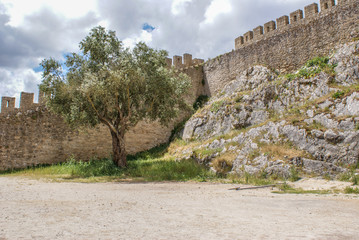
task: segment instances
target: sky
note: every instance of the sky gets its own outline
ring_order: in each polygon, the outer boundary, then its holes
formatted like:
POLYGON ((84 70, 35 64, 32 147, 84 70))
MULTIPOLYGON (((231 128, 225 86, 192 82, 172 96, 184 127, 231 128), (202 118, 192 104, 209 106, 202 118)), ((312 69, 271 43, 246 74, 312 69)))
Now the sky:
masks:
POLYGON ((170 57, 190 53, 195 58, 210 59, 234 49, 234 39, 248 31, 258 26, 294 11, 314 2, 319 3, 320 0, 176 0, 0 0, 0 97, 5 96, 16 97, 18 107, 20 92, 35 92, 35 101, 37 101, 38 86, 41 82, 42 73, 38 63, 43 59, 52 57, 63 62, 65 54, 78 51, 79 42, 86 36, 92 28, 101 25, 107 29, 116 31, 117 37, 129 48, 139 41, 143 41, 153 48, 167 50, 170 57))

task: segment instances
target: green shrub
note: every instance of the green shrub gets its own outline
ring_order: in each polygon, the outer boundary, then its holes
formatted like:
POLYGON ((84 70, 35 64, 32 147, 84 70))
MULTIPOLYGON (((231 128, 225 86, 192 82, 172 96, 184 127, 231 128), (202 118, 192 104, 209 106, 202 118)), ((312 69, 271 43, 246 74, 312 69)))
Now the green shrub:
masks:
POLYGON ((298 181, 300 179, 299 174, 295 167, 293 167, 290 169, 290 173, 289 180, 293 182, 298 181))
POLYGON ((356 188, 350 187, 346 187, 344 190, 345 193, 348 194, 359 194, 359 189, 357 186, 356 188))
POLYGON ((316 57, 306 62, 305 67, 303 67, 295 74, 291 73, 284 76, 290 81, 294 79, 299 77, 308 79, 309 78, 316 76, 318 74, 323 71, 329 75, 334 76, 335 74, 334 68, 336 67, 336 64, 329 64, 329 57, 316 57))
POLYGON ((307 60, 306 66, 309 67, 319 66, 320 68, 324 68, 328 65, 329 59, 329 57, 316 57, 312 59, 308 61, 307 60))
POLYGON ((333 94, 332 97, 333 99, 337 99, 342 97, 346 94, 344 93, 346 92, 342 91, 339 90, 333 94))
POLYGON ((211 107, 210 111, 211 109, 211 112, 216 113, 218 112, 220 108, 224 105, 225 101, 224 100, 221 100, 217 101, 213 103, 212 103, 211 107))

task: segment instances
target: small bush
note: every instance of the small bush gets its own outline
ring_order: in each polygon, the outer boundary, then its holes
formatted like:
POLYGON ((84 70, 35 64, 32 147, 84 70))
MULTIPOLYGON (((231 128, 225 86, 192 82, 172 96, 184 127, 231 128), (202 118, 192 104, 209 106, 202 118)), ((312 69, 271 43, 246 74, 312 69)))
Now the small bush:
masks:
POLYGON ((308 79, 309 78, 316 76, 318 74, 323 71, 329 75, 334 77, 335 73, 334 69, 336 65, 329 64, 329 58, 327 57, 315 57, 307 62, 305 66, 300 69, 296 74, 293 74, 293 73, 285 75, 286 78, 290 81, 294 79, 299 77, 308 79))
POLYGON ((123 171, 115 165, 111 159, 93 159, 87 162, 77 161, 73 158, 72 157, 69 161, 62 164, 62 167, 69 170, 71 174, 71 177, 80 178, 98 177, 105 176, 121 176, 123 173, 123 171))
POLYGON ((287 80, 291 81, 298 77, 296 74, 291 74, 293 73, 289 74, 286 74, 285 76, 287 80))
POLYGON ((359 194, 359 188, 358 187, 352 188, 354 187, 346 187, 344 190, 345 193, 348 194, 359 194))
POLYGON ((333 94, 332 97, 333 99, 337 99, 342 97, 346 94, 345 93, 344 91, 339 91, 339 90, 333 94))
POLYGON ((213 103, 212 104, 210 111, 211 109, 211 112, 216 113, 218 112, 220 108, 224 105, 224 101, 222 100, 218 100, 220 101, 217 101, 213 103))
POLYGON ((306 65, 307 67, 311 67, 318 66, 321 68, 323 68, 327 66, 329 61, 329 57, 316 57, 312 59, 307 62, 306 65))
POLYGON ((300 179, 299 174, 295 167, 293 167, 290 169, 290 173, 289 180, 293 182, 298 181, 300 179))

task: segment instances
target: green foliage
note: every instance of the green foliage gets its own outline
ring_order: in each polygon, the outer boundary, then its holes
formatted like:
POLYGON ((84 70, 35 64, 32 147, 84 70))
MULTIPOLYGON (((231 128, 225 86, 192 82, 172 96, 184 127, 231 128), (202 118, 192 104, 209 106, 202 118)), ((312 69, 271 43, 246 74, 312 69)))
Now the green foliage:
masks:
POLYGON ((95 27, 90 33, 80 44, 81 54, 73 53, 66 57, 67 74, 63 75, 61 65, 53 59, 44 59, 41 64, 44 70, 43 75, 43 81, 39 88, 46 93, 49 107, 56 112, 62 114, 69 123, 92 126, 106 121, 114 125, 120 116, 123 123, 133 125, 145 117, 152 120, 159 119, 163 124, 176 116, 180 106, 185 105, 182 96, 190 86, 188 77, 182 74, 178 75, 175 71, 166 67, 165 57, 169 54, 163 50, 155 50, 139 42, 132 51, 122 47, 122 42, 118 40, 113 31, 107 31, 101 27, 95 27))
POLYGON ((67 170, 70 174, 71 178, 87 178, 92 177, 113 176, 120 176, 123 174, 122 170, 115 165, 111 159, 91 159, 91 160, 87 162, 77 161, 73 158, 72 157, 69 161, 59 165, 63 168, 65 172, 67 170))
POLYGON ((329 64, 329 57, 315 57, 307 62, 304 67, 301 68, 297 73, 293 73, 285 75, 286 79, 290 81, 295 79, 298 78, 305 78, 307 79, 315 76, 321 72, 323 71, 329 75, 334 77, 335 73, 334 68, 337 66, 334 64, 329 64))
POLYGON ((329 57, 316 57, 312 59, 308 61, 307 60, 306 66, 308 67, 312 67, 317 66, 321 68, 325 68, 328 64, 329 60, 329 57))
POLYGON ((358 166, 352 166, 349 171, 340 175, 339 178, 340 181, 351 182, 354 184, 352 185, 358 185, 359 181, 359 174, 356 173, 356 170, 358 166))
POLYGON ((125 174, 132 178, 142 178, 147 181, 184 181, 198 178, 202 178, 205 176, 213 176, 204 167, 192 160, 172 161, 160 161, 138 160, 134 162, 130 160, 128 169, 125 174))
POLYGON ((285 77, 287 80, 291 81, 298 77, 296 74, 290 73, 291 74, 286 74, 285 77))
POLYGON ((344 189, 344 193, 349 194, 359 194, 359 188, 358 187, 352 188, 354 187, 347 187, 344 189))
POLYGON ((293 182, 298 181, 300 179, 299 174, 295 167, 293 167, 290 169, 290 173, 289 180, 293 182))
POLYGON ((219 100, 217 101, 213 103, 212 103, 211 107, 210 111, 211 109, 211 112, 216 113, 218 112, 220 108, 224 105, 225 101, 223 100, 219 100))
POLYGON ((339 90, 333 94, 332 97, 333 99, 337 99, 342 97, 346 94, 344 93, 346 92, 342 91, 339 90))
POLYGON ((205 103, 208 102, 209 98, 207 95, 200 95, 196 100, 194 104, 193 105, 193 109, 195 110, 199 110, 197 109, 202 108, 205 103))
POLYGON ((269 177, 265 171, 262 172, 257 174, 251 174, 247 172, 245 172, 242 174, 232 174, 228 175, 228 178, 232 180, 232 183, 247 184, 258 186, 268 185, 273 184, 275 183, 277 179, 275 179, 270 176, 269 177))
POLYGON ((202 149, 198 149, 194 150, 194 155, 198 157, 199 158, 205 158, 205 157, 213 155, 213 154, 221 152, 224 149, 220 148, 209 149, 207 148, 200 148, 202 149))
POLYGON ((336 192, 335 190, 304 190, 300 188, 293 188, 289 185, 286 183, 279 185, 278 187, 280 191, 272 191, 273 193, 286 194, 330 194, 336 192))

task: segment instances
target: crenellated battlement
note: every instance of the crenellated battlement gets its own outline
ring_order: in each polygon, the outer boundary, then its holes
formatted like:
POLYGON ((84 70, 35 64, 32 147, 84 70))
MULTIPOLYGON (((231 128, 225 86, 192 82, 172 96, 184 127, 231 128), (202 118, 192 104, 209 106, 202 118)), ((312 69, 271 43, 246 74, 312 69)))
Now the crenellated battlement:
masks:
POLYGON ((173 56, 173 60, 170 58, 166 58, 166 62, 168 67, 173 67, 177 69, 182 69, 198 65, 204 63, 204 60, 202 59, 196 59, 198 58, 193 59, 191 54, 186 53, 182 56, 173 56))
MULTIPOLYGON (((277 32, 284 30, 290 26, 297 24, 305 20, 309 20, 321 14, 325 14, 325 12, 337 6, 334 0, 320 0, 320 13, 319 11, 319 7, 317 3, 314 3, 304 7, 304 15, 302 10, 299 9, 289 14, 289 16, 285 15, 278 18, 274 21, 270 21, 261 26, 254 28, 253 31, 249 31, 235 39, 235 48, 236 50, 249 45, 256 41, 266 37, 267 36, 271 36, 277 32)), ((343 5, 356 0, 337 0, 337 5, 343 5)))
POLYGON ((11 114, 17 113, 22 111, 26 111, 28 110, 36 107, 43 103, 44 99, 44 94, 40 90, 39 95, 39 103, 34 103, 34 93, 21 92, 20 95, 20 107, 18 108, 15 107, 15 103, 16 99, 15 97, 9 97, 5 96, 1 98, 1 110, 0 115, 11 114))

